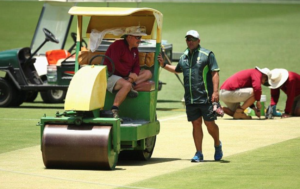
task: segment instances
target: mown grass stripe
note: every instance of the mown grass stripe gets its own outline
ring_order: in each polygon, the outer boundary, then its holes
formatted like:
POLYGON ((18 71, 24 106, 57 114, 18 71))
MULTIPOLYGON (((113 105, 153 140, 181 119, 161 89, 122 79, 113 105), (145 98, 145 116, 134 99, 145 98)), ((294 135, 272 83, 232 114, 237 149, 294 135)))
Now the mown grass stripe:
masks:
POLYGON ((79 180, 63 178, 49 176, 36 174, 28 173, 17 171, 9 170, 0 168, 0 171, 4 172, 17 174, 22 175, 37 177, 50 179, 66 181, 81 183, 83 183, 95 185, 104 186, 119 187, 133 189, 153 189, 151 188, 140 187, 130 186, 126 186, 118 185, 108 184, 96 182, 92 182, 83 180, 79 180))

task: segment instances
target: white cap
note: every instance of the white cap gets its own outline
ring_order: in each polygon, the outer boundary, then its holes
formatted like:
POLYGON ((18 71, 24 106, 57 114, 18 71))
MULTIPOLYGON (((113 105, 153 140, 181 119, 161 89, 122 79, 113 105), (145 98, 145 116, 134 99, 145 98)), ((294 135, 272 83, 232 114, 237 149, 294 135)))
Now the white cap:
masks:
POLYGON ((127 27, 125 30, 125 34, 124 32, 123 36, 125 35, 140 36, 144 36, 148 35, 146 33, 146 27, 144 26, 133 26, 131 27, 127 27))
POLYGON ((195 38, 199 39, 200 37, 199 33, 195 30, 189 30, 186 34, 186 36, 184 37, 191 36, 195 38))
POLYGON ((271 72, 271 76, 269 80, 270 81, 268 81, 271 86, 268 87, 274 89, 281 87, 281 86, 288 78, 289 74, 287 70, 285 69, 273 69, 271 72))

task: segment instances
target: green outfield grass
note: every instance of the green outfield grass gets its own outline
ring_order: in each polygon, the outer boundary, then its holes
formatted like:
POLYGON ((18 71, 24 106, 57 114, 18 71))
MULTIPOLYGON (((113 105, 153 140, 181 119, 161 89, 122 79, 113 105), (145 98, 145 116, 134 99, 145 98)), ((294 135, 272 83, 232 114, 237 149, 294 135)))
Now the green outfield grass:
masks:
MULTIPOLYGON (((194 29, 199 31, 201 38, 201 45, 215 52, 220 69, 220 85, 224 82, 226 78, 238 71, 254 67, 283 68, 300 73, 299 61, 300 57, 299 49, 300 43, 300 4, 242 4, 184 3, 140 3, 140 7, 149 7, 159 10, 164 14, 163 39, 173 44, 174 52, 183 52, 186 46, 184 37, 187 30, 194 29)), ((225 160, 220 162, 209 162, 177 172, 157 177, 131 185, 147 188, 268 188, 299 188, 298 178, 300 172, 296 169, 300 166, 298 162, 300 138, 278 144, 232 156, 229 161, 225 160)), ((52 116, 58 111, 63 111, 63 104, 44 104, 39 96, 34 103, 25 103, 19 108, 0 108, 0 154, 40 144, 40 132, 39 127, 35 126, 44 114, 52 116)), ((35 29, 43 2, 16 2, 0 1, 0 24, 0 51, 9 49, 29 46, 35 29)), ((157 113, 159 119, 169 116, 184 114, 184 107, 181 102, 183 95, 183 88, 173 73, 161 70, 160 80, 167 83, 158 94, 157 113)), ((284 109, 286 96, 282 94, 277 108, 284 109)), ((111 6, 129 6, 136 7, 135 3, 124 4, 120 3, 110 3, 111 6)), ((269 101, 269 90, 263 86, 263 93, 267 95, 269 101)), ((98 3, 99 6, 106 6, 106 3, 98 3)))

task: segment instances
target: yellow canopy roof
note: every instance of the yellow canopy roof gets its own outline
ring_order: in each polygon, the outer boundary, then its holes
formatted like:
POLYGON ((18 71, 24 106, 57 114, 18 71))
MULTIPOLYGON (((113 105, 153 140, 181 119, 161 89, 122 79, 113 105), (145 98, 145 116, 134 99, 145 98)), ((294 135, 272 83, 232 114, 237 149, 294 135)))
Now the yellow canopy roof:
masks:
POLYGON ((161 15, 162 17, 162 14, 158 11, 154 9, 150 8, 131 8, 111 7, 75 7, 77 6, 73 7, 69 10, 69 14, 73 15, 92 16, 125 16, 135 14, 133 13, 143 12, 143 14, 147 14, 152 15, 155 13, 161 15))
MULTIPOLYGON (((155 21, 156 21, 158 28, 161 29, 162 25, 162 20, 163 16, 161 12, 151 8, 132 8, 110 7, 84 7, 74 6, 69 10, 69 14, 77 16, 86 16, 91 17, 88 25, 87 32, 88 36, 91 32, 93 28, 99 31, 102 31, 106 29, 122 27, 127 27, 140 25, 141 26, 145 26, 147 31, 147 35, 152 35, 152 31, 155 21)), ((110 35, 105 37, 111 37, 110 35)))

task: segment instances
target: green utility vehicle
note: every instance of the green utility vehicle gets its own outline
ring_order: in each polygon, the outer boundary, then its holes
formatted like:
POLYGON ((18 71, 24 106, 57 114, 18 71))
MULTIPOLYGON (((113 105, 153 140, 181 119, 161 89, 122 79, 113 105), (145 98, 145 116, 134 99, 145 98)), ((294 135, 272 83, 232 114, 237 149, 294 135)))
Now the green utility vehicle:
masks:
MULTIPOLYGON (((63 103, 71 80, 74 74, 75 59, 72 53, 75 52, 76 40, 76 33, 72 31, 73 15, 68 14, 68 10, 78 2, 88 2, 84 1, 72 0, 71 2, 66 0, 51 0, 45 2, 35 31, 33 39, 30 47, 19 48, 0 52, 0 72, 4 72, 0 76, 0 107, 18 106, 25 102, 33 102, 39 93, 45 103, 63 103)), ((104 40, 97 50, 106 51, 110 43, 109 40, 104 40)), ((167 56, 172 57, 172 44, 166 44, 165 47, 167 56)), ((149 48, 154 48, 147 45, 141 45, 140 52, 147 52, 149 48)), ((87 42, 82 38, 82 46, 88 48, 87 42)), ((163 83, 159 82, 160 89, 163 83)), ((105 2, 100 0, 98 2, 105 2)))

